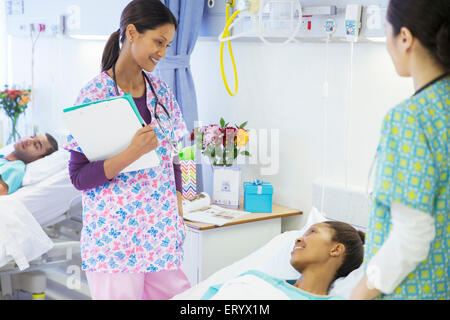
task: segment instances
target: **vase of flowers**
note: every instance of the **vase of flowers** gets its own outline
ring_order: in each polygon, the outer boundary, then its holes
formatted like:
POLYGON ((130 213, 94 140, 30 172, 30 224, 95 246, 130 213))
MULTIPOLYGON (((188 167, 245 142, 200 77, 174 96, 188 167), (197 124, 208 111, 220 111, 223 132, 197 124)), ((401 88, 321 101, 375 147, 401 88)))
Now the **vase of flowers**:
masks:
POLYGON ((28 104, 30 100, 31 90, 25 90, 9 89, 6 85, 4 90, 0 92, 0 106, 5 112, 8 117, 11 121, 12 129, 11 127, 11 132, 7 141, 7 144, 20 140, 21 136, 17 129, 18 120, 20 116, 24 113, 27 108, 28 104))
POLYGON ((247 145, 249 137, 248 131, 245 128, 247 121, 239 125, 231 126, 221 117, 219 125, 215 124, 194 128, 190 139, 196 142, 197 148, 201 150, 201 153, 209 159, 213 166, 213 203, 235 208, 239 206, 241 170, 235 164, 236 159, 239 155, 246 156, 251 156, 247 150, 241 150, 247 145))

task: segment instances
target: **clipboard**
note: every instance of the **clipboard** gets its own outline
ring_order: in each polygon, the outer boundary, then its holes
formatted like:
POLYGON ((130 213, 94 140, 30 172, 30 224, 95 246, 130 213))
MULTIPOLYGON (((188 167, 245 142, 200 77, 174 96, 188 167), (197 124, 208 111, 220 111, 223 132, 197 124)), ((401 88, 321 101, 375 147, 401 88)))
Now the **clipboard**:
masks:
MULTIPOLYGON (((116 97, 87 104, 67 108, 63 110, 63 118, 67 127, 78 143, 83 152, 90 162, 107 159, 115 156, 125 150, 130 144, 136 132, 146 124, 140 115, 132 97, 129 93, 123 96, 116 97)), ((142 156, 137 160, 121 171, 121 173, 134 171, 159 166, 161 162, 159 155, 154 150, 142 156)))

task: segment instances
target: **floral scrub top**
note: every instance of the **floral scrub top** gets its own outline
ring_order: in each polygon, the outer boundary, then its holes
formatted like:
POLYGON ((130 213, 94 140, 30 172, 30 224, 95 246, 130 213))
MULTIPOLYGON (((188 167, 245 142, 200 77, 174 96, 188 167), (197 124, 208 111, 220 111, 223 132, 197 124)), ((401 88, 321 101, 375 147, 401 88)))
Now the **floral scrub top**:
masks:
MULTIPOLYGON (((159 133, 154 114, 154 105, 156 100, 147 82, 147 104, 152 116, 152 121, 159 140, 159 146, 156 150, 161 159, 161 165, 157 167, 119 174, 109 182, 95 188, 83 190, 82 194, 83 212, 83 226, 80 239, 83 270, 92 272, 127 273, 142 273, 178 269, 181 265, 183 257, 182 245, 185 238, 184 222, 178 211, 173 163, 167 139, 159 133)), ((168 109, 174 124, 174 137, 178 142, 187 132, 186 125, 173 93, 166 83, 147 73, 148 78, 152 83, 160 102, 168 109)), ((115 93, 114 80, 104 71, 88 83, 81 91, 75 105, 85 104, 114 97, 115 93)), ((69 135, 64 149, 83 152, 73 137, 69 135)), ((125 93, 119 88, 120 96, 125 93)))
POLYGON ((430 246, 428 257, 417 266, 390 295, 381 294, 380 299, 449 299, 449 276, 448 253, 450 242, 449 231, 450 200, 449 163, 449 147, 450 125, 449 121, 450 103, 450 77, 435 82, 391 110, 384 119, 378 153, 372 206, 368 230, 364 260, 368 262, 388 237, 391 226, 390 204, 396 201, 432 216, 435 222, 435 237, 430 246))

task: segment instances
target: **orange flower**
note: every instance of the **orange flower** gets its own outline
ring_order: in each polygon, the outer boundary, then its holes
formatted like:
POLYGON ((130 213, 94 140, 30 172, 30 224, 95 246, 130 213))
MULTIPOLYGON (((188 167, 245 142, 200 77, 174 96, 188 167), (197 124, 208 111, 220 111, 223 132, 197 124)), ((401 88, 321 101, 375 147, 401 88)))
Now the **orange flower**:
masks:
POLYGON ((27 105, 30 100, 30 97, 27 95, 22 95, 21 98, 20 102, 19 100, 19 105, 27 105))
POLYGON ((237 137, 236 142, 238 147, 242 147, 246 145, 248 141, 249 137, 249 135, 247 131, 241 128, 242 129, 239 129, 237 133, 237 137))

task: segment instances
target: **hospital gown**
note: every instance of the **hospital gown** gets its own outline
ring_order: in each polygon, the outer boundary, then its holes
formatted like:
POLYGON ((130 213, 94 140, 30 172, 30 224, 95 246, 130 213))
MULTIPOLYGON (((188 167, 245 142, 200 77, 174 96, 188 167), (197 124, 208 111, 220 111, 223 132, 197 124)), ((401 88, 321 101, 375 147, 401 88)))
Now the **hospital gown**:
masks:
POLYGON ((273 300, 342 300, 343 298, 335 296, 323 295, 315 295, 299 289, 295 287, 287 281, 276 278, 258 270, 250 270, 243 273, 237 277, 220 284, 209 287, 200 300, 273 300))
POLYGON ((434 218, 436 235, 430 246, 428 257, 417 266, 390 295, 381 294, 380 299, 449 299, 448 275, 450 270, 448 265, 449 231, 450 196, 449 179, 449 142, 450 126, 449 122, 450 100, 450 79, 447 77, 436 82, 392 109, 385 117, 377 157, 377 167, 364 261, 369 262, 386 240, 392 227, 390 209, 392 202, 397 202, 430 215, 434 218))
POLYGON ((19 160, 13 161, 6 160, 3 155, 0 155, 0 176, 3 181, 8 187, 8 194, 11 194, 18 190, 21 187, 23 179, 25 175, 25 170, 26 166, 23 162, 19 160))

